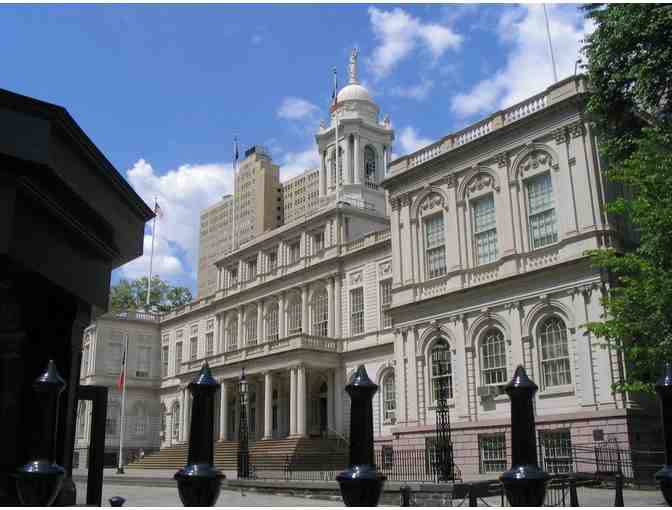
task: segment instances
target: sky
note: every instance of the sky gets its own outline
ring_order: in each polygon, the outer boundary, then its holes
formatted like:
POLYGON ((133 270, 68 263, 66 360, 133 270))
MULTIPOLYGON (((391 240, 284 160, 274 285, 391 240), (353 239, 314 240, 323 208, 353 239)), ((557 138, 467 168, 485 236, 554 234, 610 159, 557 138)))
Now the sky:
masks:
MULTIPOLYGON (((198 253, 199 212, 232 190, 233 138, 239 137, 242 152, 253 143, 265 145, 280 168, 282 181, 319 164, 314 139, 321 118, 327 119, 335 66, 342 85, 346 82, 348 58, 353 47, 359 48, 359 76, 395 130, 394 155, 402 156, 544 89, 554 81, 542 5, 443 4, 269 5, 121 5, 0 5, 1 88, 64 106, 87 134, 150 207, 157 197, 164 216, 158 221, 153 271, 172 284, 195 288, 198 253)), ((583 36, 592 29, 575 4, 547 5, 559 80, 573 74, 583 36)), ((152 235, 151 222, 146 226, 144 255, 113 272, 112 282, 147 275, 152 235)))

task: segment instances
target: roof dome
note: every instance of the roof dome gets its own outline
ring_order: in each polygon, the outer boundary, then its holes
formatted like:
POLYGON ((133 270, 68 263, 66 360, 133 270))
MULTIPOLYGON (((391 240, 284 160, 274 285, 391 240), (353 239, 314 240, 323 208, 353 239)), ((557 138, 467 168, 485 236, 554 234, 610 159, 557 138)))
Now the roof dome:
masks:
POLYGON ((353 100, 365 101, 373 103, 373 101, 367 89, 361 85, 357 83, 350 83, 338 92, 337 98, 338 102, 353 100))

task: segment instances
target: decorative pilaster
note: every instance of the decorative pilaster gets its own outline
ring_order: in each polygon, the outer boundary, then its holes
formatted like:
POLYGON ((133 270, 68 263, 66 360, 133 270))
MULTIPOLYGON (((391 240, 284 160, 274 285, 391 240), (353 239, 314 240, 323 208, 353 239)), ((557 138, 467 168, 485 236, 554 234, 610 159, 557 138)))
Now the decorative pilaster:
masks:
POLYGON ((219 427, 220 435, 219 439, 223 441, 227 440, 228 434, 228 384, 226 380, 222 379, 220 389, 220 422, 219 427))
POLYGON ((268 370, 264 375, 264 434, 263 439, 272 439, 272 373, 268 370))
POLYGON ((306 410, 307 406, 306 377, 306 369, 305 365, 301 364, 297 368, 297 434, 302 437, 306 435, 306 410))
POLYGON ((290 426, 290 435, 294 437, 297 433, 297 367, 290 367, 290 426))

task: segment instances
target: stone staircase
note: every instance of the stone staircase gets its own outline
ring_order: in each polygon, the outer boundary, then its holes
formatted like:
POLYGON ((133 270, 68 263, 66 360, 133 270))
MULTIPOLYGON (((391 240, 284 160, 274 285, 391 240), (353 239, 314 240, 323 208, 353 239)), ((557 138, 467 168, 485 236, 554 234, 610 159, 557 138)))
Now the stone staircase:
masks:
MULTIPOLYGON (((258 440, 249 444, 250 460, 253 474, 261 478, 284 478, 289 463, 292 471, 340 470, 347 464, 347 449, 342 440, 327 438, 284 438, 282 439, 258 440)), ((186 443, 162 449, 128 465, 129 469, 147 469, 178 470, 186 464, 188 447, 186 443)), ((236 471, 238 441, 217 441, 214 446, 214 463, 217 468, 224 471, 236 471)))

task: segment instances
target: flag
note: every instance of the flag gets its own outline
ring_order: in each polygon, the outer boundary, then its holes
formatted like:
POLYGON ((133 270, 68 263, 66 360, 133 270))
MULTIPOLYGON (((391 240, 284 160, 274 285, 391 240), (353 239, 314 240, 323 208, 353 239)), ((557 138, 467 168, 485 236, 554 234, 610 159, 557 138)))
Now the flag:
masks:
POLYGON ((155 199, 155 210, 154 208, 155 215, 159 217, 159 218, 163 218, 164 214, 157 201, 155 199))
POLYGON ((126 358, 126 354, 127 346, 126 346, 123 353, 121 366, 121 370, 118 378, 116 387, 118 391, 122 391, 125 383, 125 374, 126 358))
POLYGON ((239 159, 239 153, 237 137, 235 137, 234 140, 234 167, 238 165, 237 164, 239 159))
POLYGON ((334 84, 332 94, 332 109, 334 109, 337 105, 337 96, 338 90, 337 75, 337 71, 335 67, 333 68, 334 78, 334 84))

